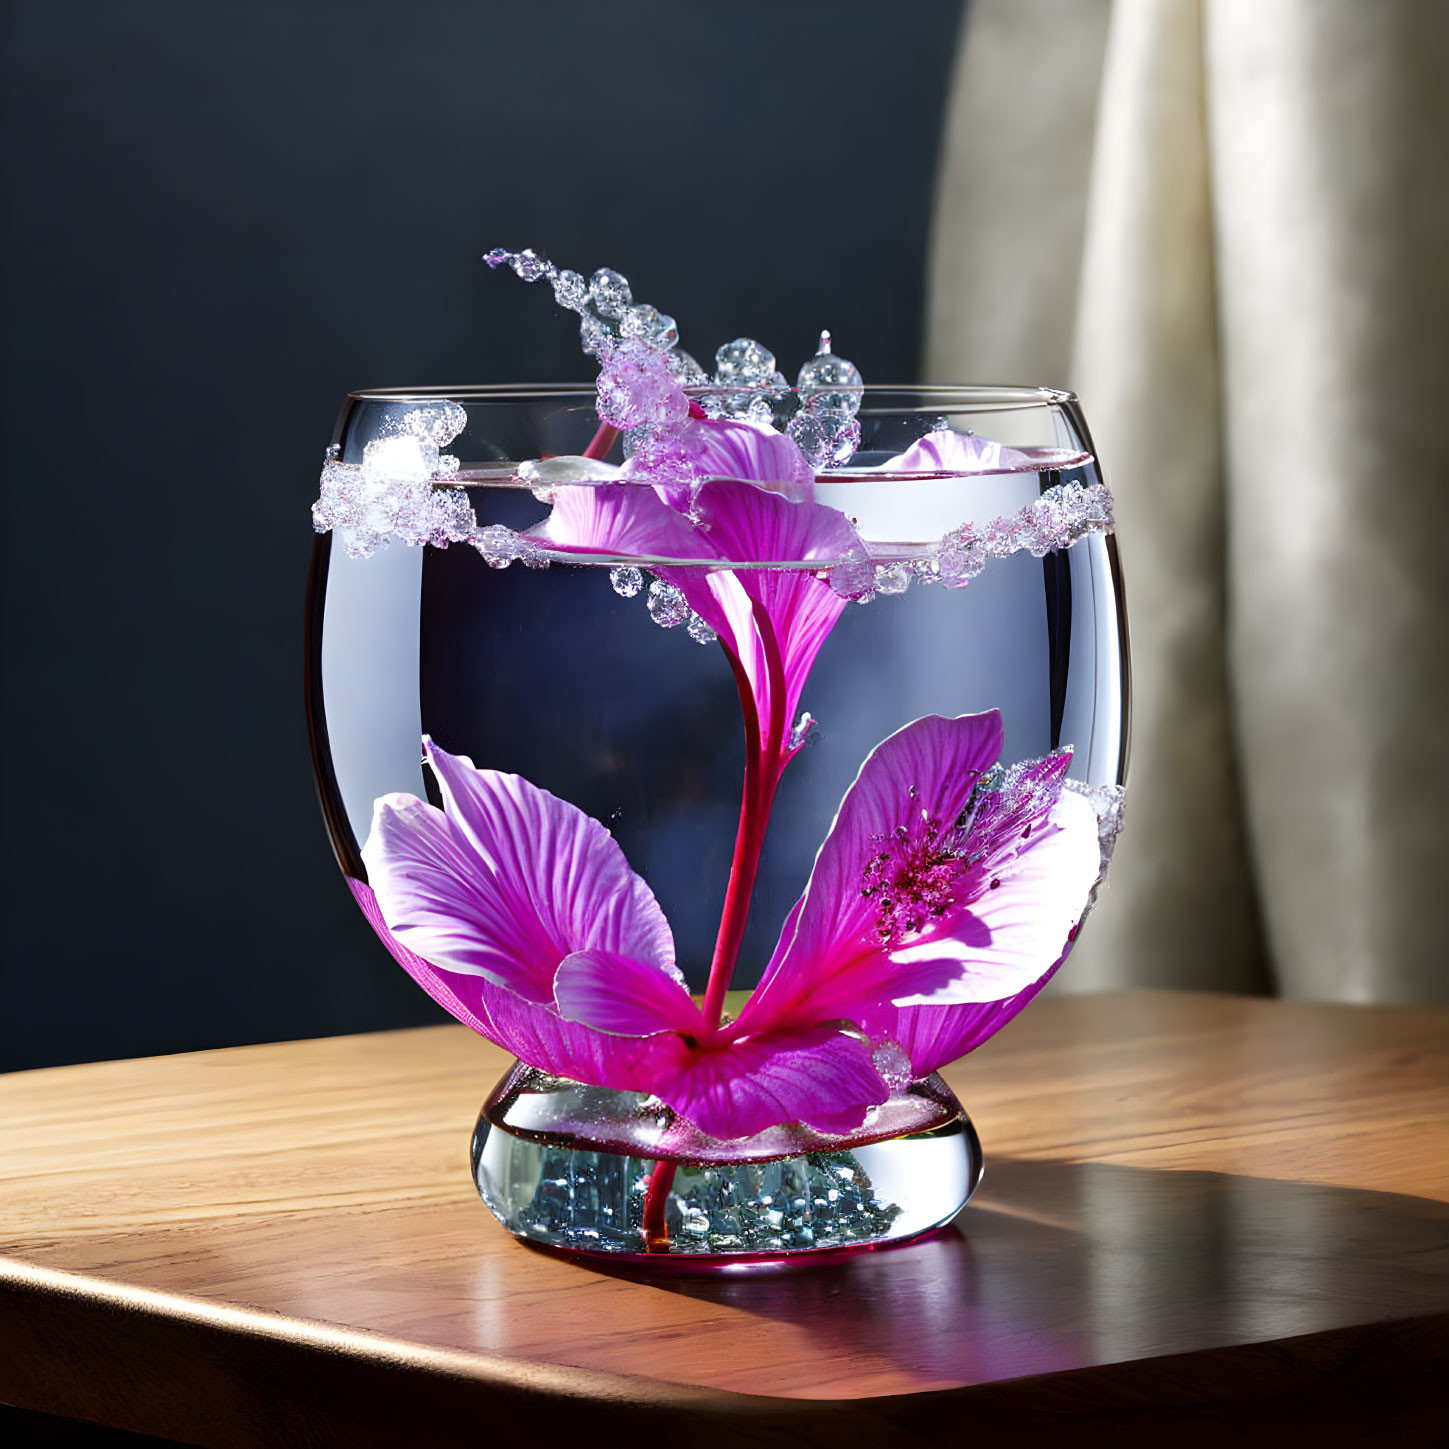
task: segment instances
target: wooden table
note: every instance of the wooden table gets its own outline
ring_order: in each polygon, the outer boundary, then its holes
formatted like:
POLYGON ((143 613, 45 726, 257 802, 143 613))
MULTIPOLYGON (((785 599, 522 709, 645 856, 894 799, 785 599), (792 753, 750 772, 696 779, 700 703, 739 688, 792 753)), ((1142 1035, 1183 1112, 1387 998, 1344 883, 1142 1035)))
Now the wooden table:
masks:
POLYGON ((0 1401, 206 1445, 704 1444, 1105 1445, 1269 1442, 1434 1443, 1449 1419, 1449 1010, 1309 1005, 1161 992, 1042 1000, 996 1040, 946 1074, 976 1120, 989 1162, 982 1190, 951 1228, 929 1240, 828 1265, 759 1275, 643 1278, 571 1264, 514 1243, 485 1213, 468 1180, 467 1147, 475 1111, 506 1061, 462 1028, 446 1027, 35 1071, 0 1079, 0 1401))

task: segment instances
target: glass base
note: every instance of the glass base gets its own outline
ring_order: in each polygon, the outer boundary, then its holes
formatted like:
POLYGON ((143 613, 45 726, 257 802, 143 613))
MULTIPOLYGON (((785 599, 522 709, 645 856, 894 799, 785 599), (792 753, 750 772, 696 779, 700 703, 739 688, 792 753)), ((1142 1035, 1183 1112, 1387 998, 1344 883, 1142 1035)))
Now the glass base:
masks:
POLYGON ((942 1080, 934 1074, 899 1090, 849 1136, 834 1136, 794 1124, 728 1143, 709 1138, 652 1096, 577 1084, 518 1064, 504 1078, 483 1108, 472 1140, 473 1173, 481 1198, 503 1226, 520 1239, 567 1254, 704 1268, 877 1247, 917 1237, 947 1223, 972 1195, 983 1173, 979 1141, 968 1117, 942 1080))

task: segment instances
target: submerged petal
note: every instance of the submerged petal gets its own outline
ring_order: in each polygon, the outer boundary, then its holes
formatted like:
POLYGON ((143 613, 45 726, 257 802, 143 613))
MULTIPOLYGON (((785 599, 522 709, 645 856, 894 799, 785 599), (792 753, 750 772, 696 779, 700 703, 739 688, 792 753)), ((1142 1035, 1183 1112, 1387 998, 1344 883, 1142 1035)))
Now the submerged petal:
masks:
POLYGON ((390 953, 429 995, 460 1022, 537 1068, 561 1077, 602 1086, 655 1094, 709 1135, 725 1140, 751 1135, 781 1123, 801 1121, 827 1132, 847 1132, 860 1125, 870 1107, 886 1099, 889 1091, 872 1064, 868 1046, 830 1025, 776 1032, 702 1051, 674 1030, 644 1036, 618 1034, 573 1021, 480 977, 441 971, 404 945, 389 929, 370 887, 349 877, 354 897, 390 953))
POLYGON ((1010 997, 997 1001, 945 1006, 908 1006, 889 1013, 881 1012, 871 1026, 878 1039, 893 1041, 905 1051, 910 1060, 913 1076, 924 1076, 976 1049, 1020 1013, 1041 991, 1067 957, 1069 946, 1037 980, 1010 997))
POLYGON ((646 883, 631 870, 617 842, 598 821, 517 776, 476 768, 464 757, 452 755, 425 739, 425 751, 443 796, 445 812, 405 795, 379 800, 373 830, 362 852, 380 909, 391 931, 411 950, 444 971, 481 975, 535 1002, 552 1002, 554 974, 563 958, 575 951, 596 950, 629 956, 675 976, 671 930, 646 883))
POLYGON ((690 559, 699 557, 702 543, 706 546, 705 558, 714 557, 689 519, 665 502, 653 488, 637 482, 560 485, 553 490, 553 506, 548 518, 528 533, 558 552, 597 553, 635 558, 690 559))
POLYGON ((362 854, 380 907, 390 927, 408 947, 444 969, 460 974, 485 975, 536 1000, 547 1000, 554 968, 553 947, 535 912, 516 912, 461 830, 442 811, 409 795, 390 795, 376 801, 372 828, 362 854))
POLYGON ((846 602, 805 564, 818 563, 823 570, 860 546, 859 536, 843 512, 818 503, 800 502, 737 480, 715 480, 699 489, 693 505, 712 547, 722 559, 740 563, 774 563, 781 567, 699 571, 674 570, 667 575, 740 661, 751 690, 763 740, 781 753, 781 766, 789 756, 785 739, 814 660, 846 602))
POLYGON ((876 748, 845 797, 794 917, 739 1025, 765 1029, 782 1022, 836 1015, 855 1021, 875 1037, 896 1035, 901 1005, 949 1005, 1000 1001, 1026 990, 1057 962, 1098 875, 1095 814, 1074 797, 1061 798, 1060 781, 1067 759, 1059 755, 1010 772, 1000 792, 977 792, 1002 747, 1001 716, 991 713, 952 719, 933 716, 913 722, 876 748))
MULTIPOLYGON (((971 905, 971 913, 987 932, 987 945, 961 954, 961 972, 939 987, 895 997, 896 1006, 925 1006, 998 1001, 1025 989, 1056 961, 1086 908, 1088 896, 1100 872, 1096 814, 1079 795, 1061 794, 1045 821, 1036 825, 1031 840, 985 882, 985 889, 971 905)), ((936 942, 928 941, 896 954, 921 959, 940 948, 936 942)))
POLYGON ((554 980, 554 1001, 562 1017, 604 1032, 643 1037, 659 1032, 703 1033, 707 1025, 683 983, 652 966, 612 952, 589 951, 572 953, 560 964, 554 980))
MULTIPOLYGON (((790 1011, 794 1005, 825 999, 829 1008, 857 1006, 896 991, 894 966, 880 939, 883 903, 870 891, 867 869, 895 844, 930 851, 927 826, 934 821, 937 838, 960 818, 980 780, 999 755, 1003 738, 1000 714, 994 711, 953 720, 931 715, 907 725, 875 748, 845 795, 796 910, 794 931, 784 934, 747 1011, 790 1011)), ((856 1019, 854 1009, 838 1013, 856 1019)))
POLYGON ((408 947, 390 929, 371 887, 350 877, 347 882, 362 911, 389 952, 430 997, 463 1024, 538 1069, 575 1080, 622 1089, 649 1090, 650 1060, 656 1049, 649 1039, 605 1033, 561 1018, 549 1006, 527 998, 480 975, 461 975, 439 968, 408 947))
POLYGON ((869 1046, 831 1023, 756 1035, 714 1050, 694 1047, 677 1035, 655 1038, 660 1047, 650 1064, 650 1090, 709 1135, 723 1139, 745 1137, 782 1123, 801 1122, 827 1132, 847 1132, 861 1125, 870 1107, 885 1101, 890 1092, 872 1063, 869 1046))

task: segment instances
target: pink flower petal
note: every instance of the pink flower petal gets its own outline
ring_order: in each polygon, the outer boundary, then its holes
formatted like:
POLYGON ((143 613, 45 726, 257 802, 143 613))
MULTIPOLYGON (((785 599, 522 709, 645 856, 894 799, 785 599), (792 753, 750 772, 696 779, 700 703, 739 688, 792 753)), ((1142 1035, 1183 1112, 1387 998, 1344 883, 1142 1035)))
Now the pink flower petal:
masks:
POLYGON ((1001 749, 1001 717, 993 713, 950 720, 932 716, 912 723, 876 748, 847 794, 798 908, 793 934, 788 929, 738 1025, 763 1030, 788 1022, 837 1015, 856 1022, 874 1038, 897 1037, 901 1005, 938 1008, 1004 1000, 1024 991, 1050 971, 1082 913, 1100 868, 1095 815, 1080 797, 1060 795, 1067 758, 1058 755, 1011 773, 1006 788, 972 808, 973 791, 1001 749), (971 827, 962 833, 956 823, 972 807, 971 827))
POLYGON ((541 1070, 569 1079, 628 1090, 647 1090, 653 1049, 647 1039, 608 1034, 564 1020, 547 1007, 492 983, 484 976, 460 975, 438 969, 402 943, 390 930, 370 886, 349 877, 347 882, 362 911, 390 953, 428 995, 464 1025, 541 1070))
POLYGON ((950 1006, 912 1006, 878 1015, 872 1024, 877 1039, 894 1041, 909 1055, 914 1076, 924 1076, 974 1050, 1017 1016, 1038 995, 1069 954, 1069 947, 1037 981, 1010 997, 1000 1001, 950 1006))
POLYGON ((424 738, 425 757, 436 775, 447 815, 458 824, 518 912, 534 911, 563 954, 579 950, 597 950, 634 957, 675 975, 673 943, 668 923, 645 881, 631 870, 621 848, 605 826, 573 805, 515 775, 475 768, 467 757, 451 755, 424 738))
MULTIPOLYGON (((663 575, 683 591, 692 608, 711 625, 742 664, 753 695, 763 741, 772 743, 772 721, 783 721, 782 737, 774 742, 783 764, 789 757, 784 738, 793 722, 805 682, 821 647, 846 603, 827 583, 806 568, 715 570, 670 570, 663 575), (760 630, 758 612, 763 611, 780 655, 778 681, 760 630)), ((797 502, 747 483, 723 479, 705 484, 696 495, 693 506, 712 547, 722 559, 738 562, 819 563, 824 569, 861 546, 858 534, 842 512, 813 502, 797 502)))
POLYGON ((409 796, 389 796, 377 803, 373 829, 362 853, 378 903, 389 928, 405 946, 441 970, 483 976, 533 1001, 551 1003, 557 964, 575 950, 597 950, 635 957, 661 972, 675 974, 672 939, 666 919, 644 881, 631 871, 621 849, 603 826, 571 805, 515 776, 480 769, 424 740, 425 751, 443 795, 446 814, 409 796))
MULTIPOLYGON (((971 912, 988 933, 989 946, 959 953, 960 971, 942 986, 894 999, 897 1006, 931 1006, 1000 1001, 1025 989, 1061 956, 1065 943, 1082 916, 1090 891, 1101 870, 1096 813, 1083 797, 1064 793, 1059 797, 1046 822, 1037 827, 1029 847, 1024 849, 989 882, 986 891, 972 903, 971 912)), ((930 941, 895 952, 897 958, 923 959, 948 944, 930 941)))
POLYGON ((556 964, 550 941, 535 913, 516 914, 458 827, 439 810, 409 795, 391 795, 377 800, 372 827, 363 855, 383 914, 396 935, 412 949, 443 968, 457 973, 488 976, 536 1000, 550 1000, 552 975, 556 964))
POLYGON ((890 1092, 872 1064, 869 1048, 859 1039, 844 1033, 831 1023, 737 1040, 720 1050, 698 1049, 674 1034, 650 1039, 660 1044, 650 1066, 650 1090, 709 1135, 723 1139, 747 1136, 782 1123, 803 1122, 826 1132, 847 1132, 861 1125, 870 1106, 885 1101, 890 1092))
POLYGON ((974 788, 999 755, 1003 739, 1000 713, 994 712, 952 720, 930 715, 903 728, 876 747, 850 787, 818 856, 797 914, 794 934, 784 934, 747 1009, 753 1022, 759 1012, 792 1012, 792 1005, 827 997, 832 1010, 843 1004, 853 1007, 895 990, 896 969, 877 939, 878 907, 863 891, 867 864, 881 853, 896 831, 927 816, 947 826, 955 822, 966 808, 974 788))
POLYGON ((588 951, 572 953, 561 962, 554 980, 554 1001, 561 1017, 604 1032, 642 1037, 662 1031, 702 1034, 707 1030, 703 1017, 683 984, 650 965, 608 952, 588 951))
POLYGON ((973 475, 1035 470, 1049 465, 1035 459, 1033 455, 972 434, 940 429, 928 433, 900 454, 880 465, 877 471, 962 474, 973 475))
POLYGON ((683 442, 698 477, 747 480, 794 501, 808 501, 813 494, 814 471, 792 438, 769 427, 728 419, 708 419, 691 422, 683 431, 683 442))
POLYGON ((827 1132, 847 1132, 861 1124, 870 1106, 885 1100, 888 1090, 873 1067, 866 1044, 827 1025, 728 1042, 711 1052, 692 1047, 673 1030, 642 1037, 613 1034, 572 1022, 481 977, 441 972, 401 943, 388 928, 370 887, 349 877, 352 894, 388 950, 422 988, 460 1022, 539 1069, 572 1080, 655 1094, 710 1135, 723 1140, 747 1136, 784 1122, 803 1121, 827 1132))
POLYGON ((701 537, 688 518, 666 503, 653 488, 636 482, 560 485, 553 489, 553 504, 549 518, 529 531, 529 535, 562 552, 610 554, 636 558, 689 559, 700 557, 701 537))

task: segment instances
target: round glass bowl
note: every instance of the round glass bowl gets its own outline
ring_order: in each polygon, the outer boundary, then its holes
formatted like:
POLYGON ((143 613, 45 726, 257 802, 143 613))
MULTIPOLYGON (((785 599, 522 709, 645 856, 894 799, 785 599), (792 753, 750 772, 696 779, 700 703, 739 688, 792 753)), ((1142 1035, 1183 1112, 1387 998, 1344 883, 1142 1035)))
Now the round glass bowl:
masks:
MULTIPOLYGON (((439 784, 422 761, 421 737, 481 768, 517 774, 604 824, 668 917, 678 963, 693 990, 703 991, 731 877, 746 749, 736 679, 709 631, 656 606, 655 571, 802 569, 853 594, 826 636, 799 699, 813 720, 775 795, 732 985, 747 990, 758 980, 860 764, 885 737, 920 718, 1001 711, 1004 767, 1071 746, 1070 778, 1084 791, 1120 786, 1125 766, 1128 668, 1120 574, 1092 444, 1075 398, 1043 389, 862 388, 860 447, 847 466, 817 473, 813 497, 851 519, 866 553, 843 559, 660 557, 622 551, 555 553, 527 531, 549 517, 550 483, 539 461, 592 452, 622 464, 623 441, 600 432, 592 386, 373 390, 350 395, 341 412, 329 464, 346 486, 389 439, 413 436, 431 408, 461 429, 425 456, 407 506, 443 504, 453 543, 409 546, 340 527, 317 538, 308 592, 307 703, 319 793, 337 859, 374 923, 362 853, 378 799, 398 791, 440 805, 439 784), (932 439, 970 440, 968 467, 933 463, 932 439)), ((793 1126, 733 1145, 705 1137, 645 1093, 615 1093, 519 1068, 489 1100, 475 1138, 475 1176, 484 1200, 510 1232, 565 1251, 700 1257, 792 1253, 893 1241, 947 1221, 970 1193, 982 1165, 969 1122, 938 1078, 906 1085, 844 1140, 793 1126), (657 1199, 645 1223, 644 1195, 654 1179, 657 1199)))

